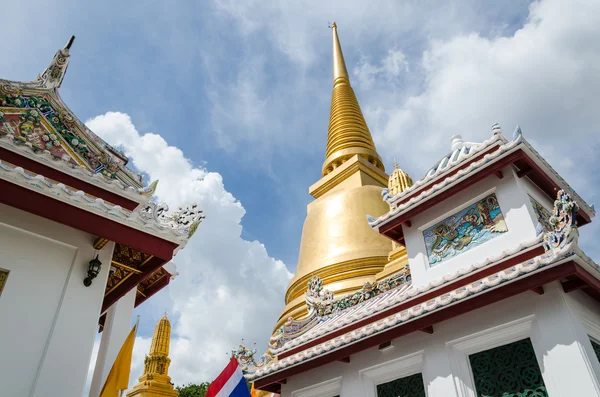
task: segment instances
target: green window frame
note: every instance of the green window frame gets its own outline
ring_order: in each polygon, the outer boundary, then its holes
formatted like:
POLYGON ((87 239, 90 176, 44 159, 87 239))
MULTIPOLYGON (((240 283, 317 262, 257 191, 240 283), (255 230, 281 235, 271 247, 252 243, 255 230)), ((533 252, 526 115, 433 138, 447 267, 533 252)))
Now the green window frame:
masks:
POLYGON ((413 375, 397 379, 392 381, 377 385, 377 397, 426 397, 424 384, 421 372, 413 375))
POLYGON ((527 338, 519 341, 484 351, 470 355, 469 359, 475 384, 477 397, 548 397, 548 395, 531 340, 527 338))

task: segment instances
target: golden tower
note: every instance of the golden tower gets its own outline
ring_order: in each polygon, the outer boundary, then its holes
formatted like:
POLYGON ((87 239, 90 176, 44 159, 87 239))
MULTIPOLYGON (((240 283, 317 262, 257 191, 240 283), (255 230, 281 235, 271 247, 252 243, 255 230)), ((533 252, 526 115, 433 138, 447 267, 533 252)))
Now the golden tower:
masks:
POLYGON ((177 397, 179 393, 175 390, 168 373, 169 366, 171 361, 168 356, 169 352, 171 326, 165 314, 158 323, 154 331, 149 354, 145 359, 144 364, 144 373, 139 379, 139 383, 133 387, 131 391, 127 393, 127 397, 139 396, 140 397, 177 397))
POLYGON ((296 275, 290 282, 285 297, 286 305, 277 322, 276 328, 280 327, 289 317, 299 318, 306 314, 306 305, 304 299, 308 281, 315 275, 320 277, 327 288, 338 296, 353 292, 361 288, 367 281, 372 282, 380 278, 386 266, 391 247, 391 242, 371 229, 365 215, 380 216, 390 209, 382 199, 381 190, 388 185, 388 178, 350 82, 337 32, 337 26, 333 22, 333 88, 325 158, 322 169, 322 178, 309 188, 309 193, 316 199, 307 206, 307 214, 303 229, 296 275))
MULTIPOLYGON (((407 253, 404 247, 394 241, 392 244, 392 250, 387 257, 389 262, 382 273, 378 274, 378 279, 387 277, 403 269, 408 263, 407 253)), ((413 185, 413 181, 408 174, 400 169, 395 159, 394 162, 394 171, 390 174, 388 182, 388 191, 390 195, 395 195, 402 192, 409 187, 413 185)))

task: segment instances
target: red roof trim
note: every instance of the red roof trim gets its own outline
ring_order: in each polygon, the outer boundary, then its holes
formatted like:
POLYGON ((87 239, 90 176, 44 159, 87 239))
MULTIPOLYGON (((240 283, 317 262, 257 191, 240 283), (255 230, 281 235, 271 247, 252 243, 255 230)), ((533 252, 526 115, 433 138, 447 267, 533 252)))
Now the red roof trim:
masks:
MULTIPOLYGON (((558 186, 528 155, 522 148, 502 158, 496 162, 462 180, 448 189, 429 199, 424 200, 407 212, 395 218, 391 219, 379 226, 379 233, 403 245, 404 241, 401 225, 421 213, 472 185, 489 176, 496 173, 502 169, 513 164, 522 169, 527 166, 533 170, 527 177, 540 188, 553 200, 558 190, 558 186)), ((580 209, 577 213, 577 220, 579 225, 583 226, 591 221, 590 216, 580 209)), ((456 170, 457 171, 469 165, 465 164, 464 166, 456 170)))
MULTIPOLYGON (((74 228, 96 236, 102 236, 108 239, 160 258, 165 262, 171 259, 177 244, 146 233, 60 201, 4 180, 0 180, 0 202, 19 209, 74 228)), ((94 244, 92 239, 90 245, 94 244)))
POLYGON ((418 195, 423 191, 427 190, 440 181, 452 176, 462 169, 466 168, 472 163, 478 161, 482 158, 487 154, 495 152, 499 148, 498 144, 493 147, 479 154, 469 161, 452 171, 447 174, 441 174, 442 178, 436 177, 429 183, 415 190, 405 197, 395 205, 399 205, 404 203, 408 201, 412 198, 418 195))
POLYGON ((543 254, 544 250, 542 246, 538 246, 513 257, 481 270, 470 274, 462 279, 444 285, 440 288, 408 300, 396 306, 381 312, 373 316, 339 329, 307 343, 285 352, 281 353, 278 357, 280 359, 287 357, 336 337, 394 314, 449 292, 510 267, 528 260, 536 256, 543 254))
POLYGON ((405 335, 436 324, 530 290, 548 283, 576 274, 583 274, 588 272, 572 261, 565 263, 522 278, 495 289, 483 293, 475 298, 468 299, 448 307, 375 335, 311 360, 303 362, 295 366, 255 381, 255 387, 259 389, 277 392, 279 386, 277 382, 295 375, 341 359, 364 350, 405 335))
POLYGON ((136 202, 112 192, 105 190, 95 185, 86 182, 50 167, 20 155, 4 148, 0 148, 0 159, 4 160, 27 170, 44 176, 70 186, 76 189, 80 190, 127 209, 132 210, 136 208, 139 204, 136 202))

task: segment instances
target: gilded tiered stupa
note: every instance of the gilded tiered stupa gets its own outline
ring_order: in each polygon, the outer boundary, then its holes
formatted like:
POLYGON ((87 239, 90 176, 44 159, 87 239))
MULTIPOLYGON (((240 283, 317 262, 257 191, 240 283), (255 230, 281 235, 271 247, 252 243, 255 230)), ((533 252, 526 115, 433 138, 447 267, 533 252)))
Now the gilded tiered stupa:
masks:
POLYGON ((175 391, 168 373, 170 363, 169 352, 171 325, 165 314, 161 319, 155 328, 149 354, 145 359, 144 364, 144 373, 139 379, 139 383, 133 387, 131 391, 127 393, 127 397, 177 397, 179 392, 175 391))
POLYGON ((382 160, 378 153, 350 82, 337 32, 337 26, 333 22, 333 88, 325 158, 322 169, 322 178, 309 188, 309 193, 316 199, 307 206, 307 215, 304 225, 296 274, 290 283, 285 296, 286 305, 277 322, 276 329, 291 317, 298 319, 306 314, 305 294, 309 280, 314 276, 318 276, 329 290, 340 296, 359 290, 367 282, 373 282, 400 270, 407 262, 406 253, 403 247, 397 246, 390 255, 391 242, 372 230, 366 221, 367 214, 379 216, 390 210, 382 198, 382 190, 388 185, 397 192, 412 184, 411 178, 396 167, 390 178, 386 173, 382 160))

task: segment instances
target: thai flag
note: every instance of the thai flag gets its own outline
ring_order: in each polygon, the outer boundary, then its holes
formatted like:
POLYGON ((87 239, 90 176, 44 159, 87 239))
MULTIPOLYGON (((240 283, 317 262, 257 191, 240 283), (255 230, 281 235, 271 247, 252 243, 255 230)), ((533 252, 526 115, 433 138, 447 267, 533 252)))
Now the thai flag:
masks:
POLYGON ((227 366, 221 373, 209 386, 207 392, 206 397, 250 397, 250 391, 249 391, 244 377, 236 359, 233 356, 232 358, 227 366))

